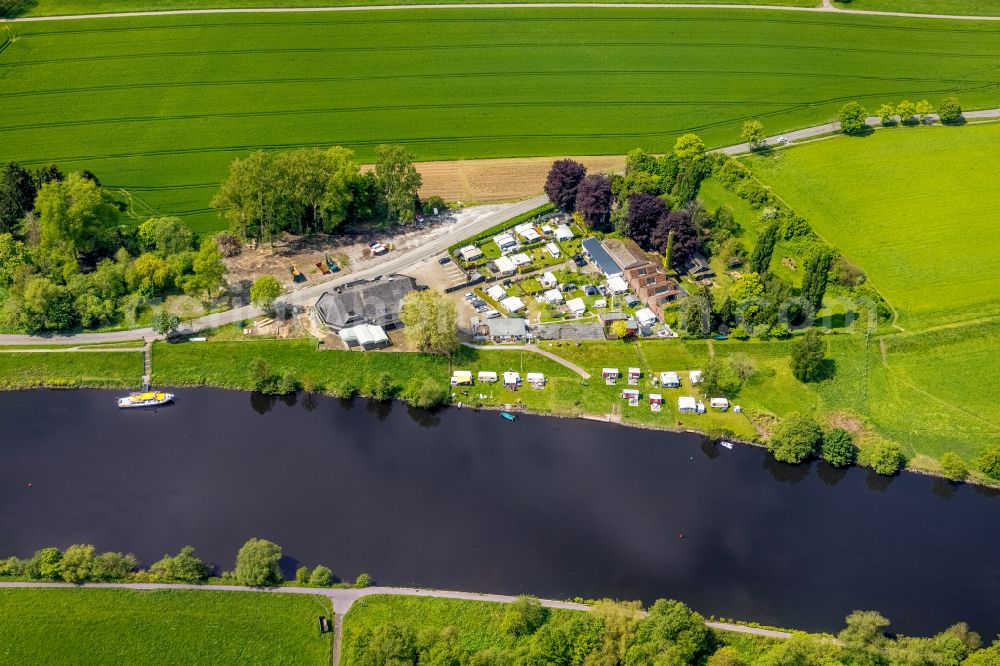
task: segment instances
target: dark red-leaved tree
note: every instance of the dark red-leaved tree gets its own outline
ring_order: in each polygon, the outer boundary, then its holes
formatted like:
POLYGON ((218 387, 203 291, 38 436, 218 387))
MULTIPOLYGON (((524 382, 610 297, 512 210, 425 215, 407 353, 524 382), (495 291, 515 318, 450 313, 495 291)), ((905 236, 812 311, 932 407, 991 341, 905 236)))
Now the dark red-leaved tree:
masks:
POLYGON ((598 174, 586 176, 581 182, 578 188, 575 204, 576 211, 580 212, 589 227, 595 230, 602 230, 608 225, 613 198, 610 179, 603 175, 598 174))
POLYGON ((574 212, 578 188, 586 173, 585 167, 581 164, 569 159, 554 161, 547 178, 544 190, 553 204, 565 212, 574 212))
POLYGON ((661 218, 650 237, 651 249, 664 253, 670 231, 674 232, 674 238, 672 246, 671 267, 683 267, 693 255, 700 251, 700 241, 698 231, 691 214, 688 210, 676 210, 661 218))
POLYGON ((629 197, 628 208, 627 235, 646 250, 663 250, 653 246, 652 235, 661 219, 667 215, 668 208, 665 202, 658 197, 648 194, 635 194, 629 197))

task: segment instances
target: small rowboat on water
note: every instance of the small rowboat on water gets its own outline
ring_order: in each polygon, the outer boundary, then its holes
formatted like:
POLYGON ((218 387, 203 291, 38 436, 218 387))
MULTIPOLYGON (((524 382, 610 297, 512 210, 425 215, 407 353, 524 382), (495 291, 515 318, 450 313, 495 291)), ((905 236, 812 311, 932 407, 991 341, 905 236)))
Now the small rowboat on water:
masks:
POLYGON ((128 408, 137 408, 163 405, 172 401, 174 396, 173 394, 164 392, 144 392, 142 393, 134 393, 126 397, 118 398, 118 406, 123 409, 128 408))
POLYGON ((502 418, 508 421, 512 422, 517 420, 517 416, 515 414, 505 411, 501 411, 500 414, 502 418))
POLYGON ((720 441, 720 445, 727 449, 733 449, 733 443, 728 441, 720 441))

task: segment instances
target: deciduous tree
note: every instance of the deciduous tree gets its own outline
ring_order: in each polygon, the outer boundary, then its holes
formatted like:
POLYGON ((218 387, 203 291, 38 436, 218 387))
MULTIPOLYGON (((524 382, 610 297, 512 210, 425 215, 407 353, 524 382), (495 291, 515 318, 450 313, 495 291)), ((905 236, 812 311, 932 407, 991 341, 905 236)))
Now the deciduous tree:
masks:
POLYGON ((765 139, 765 135, 763 125, 759 120, 753 119, 744 122, 742 128, 741 136, 742 140, 749 144, 751 150, 757 149, 764 145, 765 139))
POLYGON ((818 247, 809 253, 805 259, 803 279, 801 290, 802 297, 813 306, 814 311, 818 312, 822 307, 831 267, 835 258, 833 252, 824 247, 818 247))
POLYGON ((836 467, 847 467, 855 461, 856 451, 852 437, 849 432, 841 428, 835 428, 823 434, 820 450, 821 457, 828 463, 836 467))
POLYGON ((628 212, 627 235, 644 249, 649 250, 662 250, 662 246, 658 248, 654 247, 654 233, 661 220, 666 216, 668 211, 667 205, 661 198, 648 194, 635 194, 628 199, 628 212))
POLYGON ((457 350, 458 346, 456 311, 454 301, 433 290, 412 291, 405 296, 401 308, 400 315, 408 339, 416 347, 422 351, 444 354, 450 354, 457 350))
POLYGON ((30 173, 19 164, 12 161, 6 164, 0 173, 0 233, 6 233, 15 230, 23 217, 33 209, 37 189, 30 173))
POLYGON ((822 431, 816 422, 808 416, 794 413, 784 419, 773 433, 767 443, 768 448, 778 461, 794 464, 802 462, 814 454, 822 438, 822 431))
POLYGON ((207 292, 208 296, 212 297, 214 292, 225 284, 224 277, 228 270, 222 259, 222 254, 215 243, 204 242, 193 259, 193 274, 185 284, 185 291, 189 293, 196 293, 207 292))
POLYGON ((863 132, 867 127, 866 121, 867 115, 866 109, 859 102, 849 102, 842 107, 839 114, 839 119, 841 131, 847 134, 857 134, 863 132))
POLYGON ((571 214, 575 209, 578 189, 586 174, 584 165, 569 159, 556 160, 550 169, 543 189, 553 204, 560 209, 571 214))
POLYGON ((776 220, 772 220, 764 229, 761 233, 754 248, 750 261, 749 266, 751 270, 759 275, 764 275, 768 272, 774 249, 777 242, 780 229, 780 223, 776 220))
POLYGON ((924 122, 929 115, 932 111, 932 108, 930 104, 927 100, 921 100, 915 103, 915 110, 921 122, 924 122))
POLYGON ((162 309, 153 316, 151 324, 154 331, 160 335, 168 335, 174 332, 180 324, 180 318, 176 315, 167 311, 166 309, 162 309))
POLYGON ((282 579, 279 563, 282 556, 282 550, 277 544, 263 539, 251 538, 239 549, 234 573, 237 580, 244 585, 256 587, 273 586, 281 583, 282 579))
POLYGON ((679 137, 675 143, 673 153, 681 162, 692 161, 704 155, 705 151, 705 145, 701 138, 692 133, 688 133, 679 137))
POLYGON ((980 471, 981 471, 989 477, 993 479, 1000 479, 1000 446, 995 445, 985 448, 979 455, 976 460, 976 464, 980 471))
POLYGON ((900 445, 896 442, 877 437, 868 441, 858 454, 858 462, 863 465, 868 466, 878 474, 888 476, 896 474, 901 468, 905 461, 900 445))
POLYGON ((826 370, 825 346, 823 341, 816 331, 811 330, 806 333, 793 344, 790 363, 793 376, 801 382, 814 382, 825 378, 826 370))
POLYGON ((272 311, 275 301, 281 294, 283 289, 278 279, 271 275, 263 275, 256 278, 251 286, 250 293, 251 302, 256 306, 268 312, 272 311))
POLYGON ((899 117, 901 123, 906 124, 911 122, 916 112, 916 108, 914 104, 908 100, 903 100, 896 106, 896 113, 899 117))
POLYGON ((184 546, 176 556, 165 555, 162 559, 152 565, 149 570, 159 580, 166 582, 199 583, 207 579, 209 572, 209 567, 202 562, 196 555, 193 546, 184 546))
POLYGON ((418 190, 422 184, 422 178, 413 163, 415 156, 402 145, 381 145, 375 148, 375 180, 386 203, 389 219, 410 222, 414 216, 414 206, 418 190))
POLYGON ((892 105, 886 104, 882 104, 878 109, 876 113, 880 119, 881 123, 886 126, 895 124, 895 109, 892 105))
POLYGON ((333 575, 331 570, 327 567, 323 565, 318 565, 313 570, 309 578, 309 583, 316 586, 329 587, 333 582, 333 575))
POLYGON ((77 261, 80 253, 92 250, 101 243, 118 219, 118 210, 106 201, 102 190, 95 183, 76 174, 72 174, 64 181, 54 180, 45 184, 39 189, 35 202, 39 215, 39 251, 45 263, 52 267, 61 266, 61 272, 66 277, 77 271, 77 261))
POLYGON ((962 458, 953 452, 945 452, 940 459, 942 470, 946 477, 954 481, 962 481, 966 479, 968 475, 968 469, 962 458))
POLYGON ((613 200, 610 180, 602 174, 592 174, 584 177, 578 187, 575 203, 575 208, 583 217, 588 227, 595 230, 604 230, 608 224, 613 200))
POLYGON ((957 97, 948 97, 942 101, 937 112, 942 123, 956 123, 962 119, 962 107, 957 97))
POLYGON ((667 254, 666 249, 669 240, 671 240, 669 258, 671 267, 676 268, 685 266, 691 258, 701 250, 701 240, 691 212, 685 209, 668 212, 658 220, 649 238, 649 249, 667 254))

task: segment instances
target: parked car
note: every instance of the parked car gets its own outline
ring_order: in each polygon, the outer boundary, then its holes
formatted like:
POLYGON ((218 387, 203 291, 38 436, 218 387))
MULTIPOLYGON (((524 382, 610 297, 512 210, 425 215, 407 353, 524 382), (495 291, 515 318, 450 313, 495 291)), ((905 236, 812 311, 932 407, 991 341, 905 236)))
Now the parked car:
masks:
POLYGON ((451 261, 450 257, 446 256, 442 257, 438 260, 438 264, 445 265, 451 261))
POLYGON ((486 311, 485 316, 487 319, 491 319, 499 317, 500 313, 495 309, 490 308, 486 311))
POLYGON ((464 298, 471 301, 475 299, 476 297, 474 293, 472 292, 467 292, 464 294, 464 298))
POLYGON ((574 262, 577 267, 583 267, 586 265, 586 261, 582 256, 578 255, 572 258, 574 262))

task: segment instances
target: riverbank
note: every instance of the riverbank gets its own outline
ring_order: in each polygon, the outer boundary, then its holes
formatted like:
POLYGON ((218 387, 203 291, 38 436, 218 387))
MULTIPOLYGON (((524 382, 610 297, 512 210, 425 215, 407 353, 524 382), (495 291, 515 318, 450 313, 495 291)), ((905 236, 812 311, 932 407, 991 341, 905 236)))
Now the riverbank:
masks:
MULTIPOLYGON (((968 481, 991 487, 998 483, 975 471, 974 460, 983 442, 991 442, 998 427, 988 419, 931 399, 920 381, 930 348, 956 344, 978 354, 979 347, 963 337, 964 328, 933 333, 886 335, 870 343, 864 336, 844 334, 826 336, 828 353, 837 369, 832 380, 806 385, 792 378, 788 364, 789 342, 776 341, 646 340, 635 342, 539 342, 541 348, 587 370, 593 377, 585 381, 565 366, 526 350, 462 348, 452 357, 403 352, 364 353, 322 349, 312 340, 227 340, 224 334, 203 343, 153 344, 153 383, 158 386, 208 386, 252 392, 255 385, 248 369, 253 359, 263 358, 274 372, 289 372, 305 391, 347 398, 358 396, 401 397, 418 380, 429 378, 445 392, 453 369, 495 371, 542 372, 547 380, 546 388, 511 391, 494 384, 452 389, 451 402, 469 408, 500 409, 552 416, 590 419, 665 431, 703 433, 712 438, 761 445, 776 421, 795 411, 811 414, 826 427, 848 428, 859 447, 883 437, 903 445, 908 470, 943 477, 938 458, 947 451, 957 451, 972 471, 968 481), (688 390, 662 390, 650 384, 653 374, 667 370, 683 371, 702 368, 713 356, 753 368, 732 402, 743 409, 697 415, 677 413, 675 396, 692 393, 688 390), (644 373, 637 387, 643 396, 634 408, 619 397, 625 381, 609 387, 600 378, 602 367, 640 368, 644 373), (647 397, 652 391, 665 395, 662 412, 651 412, 647 397), (919 421, 906 416, 920 411, 919 421)), ((0 387, 8 390, 44 387, 136 388, 143 374, 141 353, 0 353, 0 387)))

